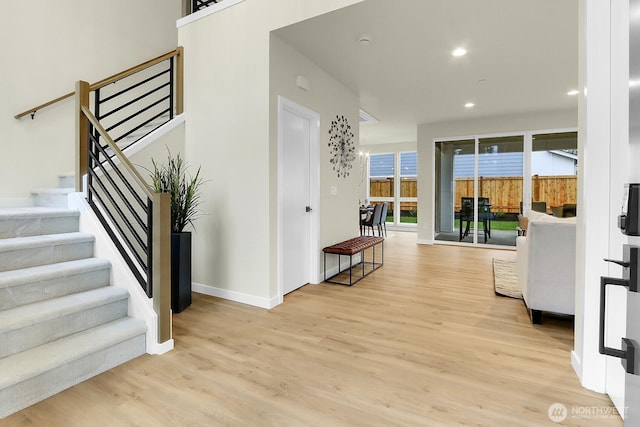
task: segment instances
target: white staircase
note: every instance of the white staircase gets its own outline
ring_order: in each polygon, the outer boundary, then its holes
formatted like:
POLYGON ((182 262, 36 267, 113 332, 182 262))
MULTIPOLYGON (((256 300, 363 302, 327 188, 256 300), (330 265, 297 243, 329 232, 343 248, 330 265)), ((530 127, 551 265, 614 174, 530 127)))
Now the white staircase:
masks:
POLYGON ((67 209, 32 207, 24 208, 0 209, 0 419, 96 375, 145 353, 146 326, 143 321, 127 317, 128 295, 126 290, 110 286, 110 262, 93 257, 94 237, 88 234, 79 232, 79 213, 67 209))
POLYGON ((58 188, 45 188, 36 190, 31 192, 34 206, 51 207, 65 208, 68 207, 68 194, 75 192, 75 172, 58 175, 58 188))

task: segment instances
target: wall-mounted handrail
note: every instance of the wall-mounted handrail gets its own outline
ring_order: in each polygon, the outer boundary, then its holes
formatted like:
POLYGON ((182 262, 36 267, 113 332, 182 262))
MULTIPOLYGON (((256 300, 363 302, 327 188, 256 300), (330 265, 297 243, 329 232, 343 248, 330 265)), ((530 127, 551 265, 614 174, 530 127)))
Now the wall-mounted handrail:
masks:
MULTIPOLYGON (((174 57, 181 57, 183 53, 183 48, 179 47, 175 49, 157 57, 101 80, 95 83, 89 85, 90 92, 99 89, 134 74, 168 59, 174 57)), ((71 92, 45 103, 39 105, 14 116, 17 120, 30 114, 34 118, 36 112, 49 106, 75 95, 75 92, 71 92)), ((181 85, 177 89, 176 114, 182 114, 183 109, 181 85)), ((182 61, 178 60, 177 72, 182 74, 182 61)))
POLYGON ((58 102, 66 99, 71 97, 75 95, 75 92, 71 92, 66 94, 43 104, 41 104, 28 110, 14 116, 15 119, 19 119, 27 115, 31 115, 32 119, 35 118, 36 112, 58 102))

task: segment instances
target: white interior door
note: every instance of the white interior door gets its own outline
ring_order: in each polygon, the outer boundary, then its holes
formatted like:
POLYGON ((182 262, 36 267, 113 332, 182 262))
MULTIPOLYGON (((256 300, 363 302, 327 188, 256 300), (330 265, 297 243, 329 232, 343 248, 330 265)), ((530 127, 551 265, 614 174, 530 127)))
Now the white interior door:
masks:
POLYGON ((314 257, 315 252, 314 223, 317 207, 314 202, 315 182, 312 165, 314 141, 319 138, 319 131, 317 115, 289 101, 282 101, 279 116, 279 136, 281 169, 279 186, 281 211, 280 215, 281 255, 281 287, 283 295, 313 281, 314 257))

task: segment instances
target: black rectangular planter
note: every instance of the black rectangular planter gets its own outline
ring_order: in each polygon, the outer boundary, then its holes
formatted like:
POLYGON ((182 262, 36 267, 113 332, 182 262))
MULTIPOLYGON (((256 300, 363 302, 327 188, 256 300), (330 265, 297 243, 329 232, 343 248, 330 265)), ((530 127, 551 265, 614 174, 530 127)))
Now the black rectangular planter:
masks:
POLYGON ((172 269, 171 278, 171 308, 174 313, 178 313, 182 311, 190 305, 192 301, 191 287, 192 283, 191 278, 191 232, 171 233, 171 265, 172 269))

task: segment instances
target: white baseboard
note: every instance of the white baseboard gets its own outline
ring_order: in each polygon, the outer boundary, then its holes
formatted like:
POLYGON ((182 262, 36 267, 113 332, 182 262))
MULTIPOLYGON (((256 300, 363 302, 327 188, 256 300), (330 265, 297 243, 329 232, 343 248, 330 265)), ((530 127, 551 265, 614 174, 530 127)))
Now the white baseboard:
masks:
POLYGON ((151 349, 147 349, 147 353, 149 354, 160 355, 164 354, 174 349, 174 341, 175 340, 171 339, 161 343, 155 343, 151 349))
POLYGON ((581 383, 582 383, 582 364, 580 359, 576 353, 574 349, 571 352, 571 364, 577 376, 581 383))
POLYGON ((224 289, 202 284, 192 283, 192 291, 195 292, 207 295, 221 298, 266 309, 270 309, 281 303, 281 299, 277 296, 269 298, 260 297, 240 292, 224 289))
POLYGON ((417 244, 428 245, 432 245, 434 244, 434 240, 426 239, 417 239, 416 242, 417 244))

